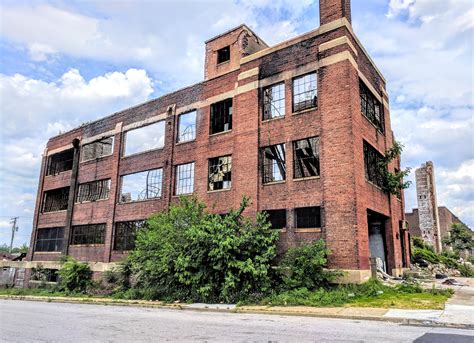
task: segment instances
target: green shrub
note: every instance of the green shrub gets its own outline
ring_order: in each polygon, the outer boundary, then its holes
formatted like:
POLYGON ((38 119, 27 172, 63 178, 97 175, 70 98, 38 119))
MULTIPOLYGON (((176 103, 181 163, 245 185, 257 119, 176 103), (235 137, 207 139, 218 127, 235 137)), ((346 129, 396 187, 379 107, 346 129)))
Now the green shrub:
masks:
POLYGON ((92 286, 92 272, 88 264, 79 262, 71 257, 66 257, 62 262, 61 268, 58 272, 60 279, 60 287, 68 292, 74 292, 85 293, 88 287, 92 286))
POLYGON ((411 236, 411 241, 414 248, 426 249, 434 253, 434 247, 428 244, 420 237, 413 236, 412 238, 411 236))
POLYGON ((412 258, 415 263, 421 259, 431 263, 436 264, 441 262, 440 256, 434 252, 430 249, 422 248, 415 246, 414 246, 412 250, 412 258))
POLYGON ((465 263, 464 263, 459 265, 458 269, 463 277, 474 277, 474 270, 469 264, 465 263))

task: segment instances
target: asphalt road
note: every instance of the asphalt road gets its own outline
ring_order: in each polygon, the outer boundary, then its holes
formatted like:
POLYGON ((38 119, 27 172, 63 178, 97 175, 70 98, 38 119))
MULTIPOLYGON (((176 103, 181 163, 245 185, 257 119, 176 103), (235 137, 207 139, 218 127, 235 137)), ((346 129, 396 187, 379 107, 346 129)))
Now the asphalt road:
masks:
POLYGON ((9 300, 0 300, 0 342, 150 342, 168 341, 173 342, 240 342, 244 341, 257 342, 441 342, 474 342, 474 331, 467 330, 406 326, 398 324, 382 322, 316 318, 288 316, 202 312, 117 306, 66 304, 9 300))

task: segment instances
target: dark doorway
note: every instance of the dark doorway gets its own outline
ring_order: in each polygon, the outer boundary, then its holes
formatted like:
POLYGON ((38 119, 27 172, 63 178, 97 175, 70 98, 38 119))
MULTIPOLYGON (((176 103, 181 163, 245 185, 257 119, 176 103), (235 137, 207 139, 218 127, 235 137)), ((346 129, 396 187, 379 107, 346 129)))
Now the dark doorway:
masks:
POLYGON ((407 267, 407 263, 406 244, 406 232, 403 227, 403 221, 400 221, 399 224, 399 231, 400 241, 402 253, 402 267, 405 268, 407 267))
POLYGON ((372 258, 378 258, 377 267, 382 269, 383 271, 387 272, 386 242, 385 241, 385 229, 386 217, 383 216, 375 212, 369 211, 367 213, 368 224, 369 238, 369 244, 370 254, 372 258))

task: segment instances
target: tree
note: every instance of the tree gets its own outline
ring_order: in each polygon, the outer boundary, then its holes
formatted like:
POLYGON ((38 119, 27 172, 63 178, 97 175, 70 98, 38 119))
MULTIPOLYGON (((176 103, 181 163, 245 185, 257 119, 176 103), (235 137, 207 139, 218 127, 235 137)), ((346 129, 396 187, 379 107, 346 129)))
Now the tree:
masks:
POLYGON ((412 182, 408 181, 403 181, 404 178, 407 177, 410 172, 410 168, 406 168, 405 170, 395 170, 394 172, 390 172, 388 167, 391 162, 392 161, 400 156, 403 149, 403 145, 395 140, 394 141, 392 147, 386 150, 385 154, 381 160, 379 164, 379 170, 382 176, 383 182, 382 188, 387 192, 394 195, 400 197, 402 190, 408 188, 412 182))
POLYGON ((444 244, 450 247, 457 253, 459 253, 465 250, 472 251, 474 248, 473 233, 466 225, 459 223, 453 223, 449 232, 442 240, 444 244))

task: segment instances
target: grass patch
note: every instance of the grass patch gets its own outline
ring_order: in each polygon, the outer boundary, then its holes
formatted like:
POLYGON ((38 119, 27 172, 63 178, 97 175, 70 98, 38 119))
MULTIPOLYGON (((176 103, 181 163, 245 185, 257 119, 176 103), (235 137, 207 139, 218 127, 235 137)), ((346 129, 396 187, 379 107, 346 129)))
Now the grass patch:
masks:
POLYGON ((34 296, 57 297, 63 297, 84 298, 88 298, 92 296, 82 293, 76 293, 61 291, 55 289, 39 288, 0 288, 0 295, 24 296, 34 296))

